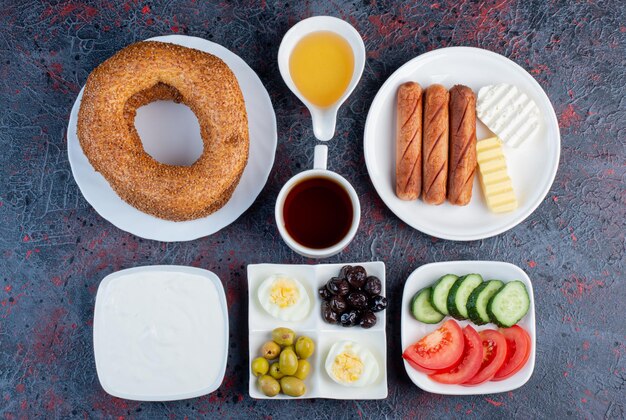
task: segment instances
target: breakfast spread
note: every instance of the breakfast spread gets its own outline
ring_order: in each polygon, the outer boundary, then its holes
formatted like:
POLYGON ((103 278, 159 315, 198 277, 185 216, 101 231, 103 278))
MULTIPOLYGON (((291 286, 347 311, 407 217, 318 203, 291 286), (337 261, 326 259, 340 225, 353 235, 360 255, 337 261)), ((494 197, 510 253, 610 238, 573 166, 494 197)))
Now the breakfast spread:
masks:
POLYGON ((289 70, 294 83, 302 95, 313 104, 320 107, 327 107, 334 104, 344 94, 352 78, 354 70, 354 53, 349 43, 340 35, 331 31, 317 31, 304 36, 295 46, 289 59, 289 70))
POLYGON ((378 363, 371 351, 355 342, 346 340, 342 340, 333 344, 326 359, 325 368, 327 375, 338 384, 349 387, 364 387, 369 385, 376 381, 379 376, 379 368, 378 363))
POLYGON ((513 281, 506 283, 499 280, 484 281, 480 274, 468 274, 460 277, 453 274, 446 274, 436 281, 432 286, 422 289, 416 293, 411 301, 411 312, 418 321, 430 324, 439 323, 447 314, 458 320, 469 319, 477 325, 483 325, 490 322, 502 327, 510 327, 519 322, 528 312, 530 305, 528 291, 522 281, 513 281))
POLYGON ((414 200, 419 197, 422 186, 422 145, 421 141, 422 133, 422 89, 420 85, 414 82, 407 82, 400 86, 397 93, 396 152, 396 193, 402 200, 414 200))
POLYGON ((361 266, 347 266, 341 268, 338 276, 332 278, 317 291, 322 300, 321 307, 321 314, 324 321, 330 324, 338 324, 345 327, 360 326, 367 329, 376 325, 377 319, 375 313, 387 308, 387 299, 380 295, 382 288, 382 284, 379 278, 374 276, 368 276, 366 270, 361 266))
POLYGON ((168 43, 147 41, 130 45, 100 65, 89 75, 78 115, 77 131, 82 149, 96 171, 100 172, 122 199, 143 212, 164 219, 178 221, 195 219, 211 214, 225 205, 238 183, 248 159, 248 121, 243 97, 237 80, 227 65, 220 59, 208 53, 168 43), (199 159, 190 166, 173 166, 160 163, 146 153, 134 125, 137 108, 157 100, 170 100, 187 104, 196 115, 200 124, 204 150, 199 159))
POLYGON ((303 319, 308 315, 311 305, 309 296, 305 288, 297 279, 281 274, 277 274, 269 277, 261 284, 258 290, 258 298, 261 305, 267 312, 275 318, 285 321, 299 321, 303 319))
MULTIPOLYGON (((229 201, 249 160, 248 116, 237 78, 220 58, 198 50, 167 43, 149 41, 129 45, 96 68, 88 78, 78 114, 77 133, 82 150, 95 170, 101 173, 120 198, 145 213, 170 221, 193 220, 216 212, 229 201), (187 104, 198 118, 205 151, 191 167, 161 164, 146 153, 133 123, 138 108, 159 99, 187 104)), ((250 395, 256 398, 386 398, 386 384, 385 267, 380 261, 346 265, 248 265, 248 315, 250 363, 250 395)), ((224 292, 201 275, 185 275, 164 270, 119 281, 105 279, 98 294, 94 327, 94 344, 99 378, 106 391, 127 398, 183 398, 211 390, 206 378, 222 381, 227 354, 228 326, 224 292), (226 346, 218 355, 211 350, 212 339, 226 346), (140 379, 148 394, 132 394, 140 379)), ((469 206, 477 167, 487 207, 494 213, 512 212, 518 205, 502 144, 515 147, 539 134, 540 110, 531 98, 513 84, 484 85, 476 96, 472 89, 459 83, 449 89, 435 82, 426 87, 406 78, 395 88, 395 196, 404 202, 422 200, 425 204, 469 206), (477 116, 495 135, 477 143, 477 116)), ((403 330, 403 358, 409 367, 438 384, 472 386, 509 379, 524 368, 535 351, 534 308, 531 281, 488 279, 474 272, 460 276, 442 270, 405 294, 403 307, 411 323, 421 326, 408 345, 403 330)), ((339 253, 353 238, 360 220, 359 197, 346 179, 327 169, 327 147, 315 148, 314 169, 293 177, 283 188, 276 203, 276 218, 281 236, 292 249, 308 257, 321 258, 339 253)), ((289 74, 297 95, 322 110, 341 105, 358 69, 359 51, 339 31, 314 29, 289 44, 289 74)))
POLYGON ((531 140, 537 136, 541 125, 540 121, 541 117, 539 109, 534 101, 516 86, 508 84, 483 86, 479 91, 476 109, 477 116, 488 128, 508 145, 516 148, 525 141, 531 140))
POLYGON ((427 374, 429 378, 438 383, 453 385, 476 386, 488 381, 497 381, 504 380, 516 374, 526 365, 531 353, 532 341, 526 331, 518 326, 496 330, 488 329, 477 331, 469 325, 462 328, 455 320, 448 320, 437 329, 407 348, 403 354, 404 360, 415 370, 427 374))
POLYGON ((288 328, 280 327, 272 330, 271 340, 264 343, 261 349, 261 356, 251 361, 251 373, 258 378, 258 387, 267 397, 273 397, 281 393, 291 397, 302 397, 306 392, 306 380, 311 370, 311 364, 307 359, 313 355, 315 348, 315 343, 311 338, 304 336, 297 337, 294 331, 288 328))
POLYGON ((501 141, 496 137, 486 139, 482 140, 477 143, 477 161, 479 169, 479 175, 481 186, 489 208, 492 212, 497 213, 512 211, 517 208, 518 203, 513 189, 512 182, 507 171, 506 161, 502 149, 501 141))

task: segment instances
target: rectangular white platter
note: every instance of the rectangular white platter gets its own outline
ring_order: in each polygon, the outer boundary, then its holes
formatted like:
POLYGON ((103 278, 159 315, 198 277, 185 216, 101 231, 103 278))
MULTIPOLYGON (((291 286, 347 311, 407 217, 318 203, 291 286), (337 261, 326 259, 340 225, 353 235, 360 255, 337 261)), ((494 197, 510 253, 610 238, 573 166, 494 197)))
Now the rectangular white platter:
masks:
MULTIPOLYGON (((515 280, 520 280, 526 285, 530 300, 530 307, 528 313, 517 325, 525 329, 531 337, 532 347, 529 359, 524 367, 514 375, 507 379, 500 381, 489 381, 476 386, 451 385, 438 383, 430 379, 427 374, 417 371, 404 361, 406 371, 411 380, 420 388, 428 392, 449 395, 473 395, 490 394, 510 391, 519 388, 529 380, 533 372, 535 364, 536 336, 534 295, 531 281, 527 274, 519 267, 510 263, 495 261, 451 261, 426 264, 416 269, 408 278, 405 284, 402 302, 401 325, 401 338, 403 351, 429 333, 437 329, 442 323, 452 318, 448 316, 438 324, 427 324, 417 321, 410 312, 410 303, 413 296, 420 290, 433 284, 442 276, 448 274, 455 274, 459 276, 472 273, 480 274, 485 281, 493 279, 501 280, 506 283, 515 280)), ((486 329, 497 329, 497 325, 490 323, 479 327, 469 321, 457 321, 462 328, 469 324, 479 331, 486 329)))
POLYGON ((321 316, 321 300, 317 290, 331 278, 338 276, 340 269, 345 265, 359 265, 364 267, 368 274, 378 277, 382 284, 381 295, 385 296, 385 267, 383 262, 365 262, 361 263, 307 265, 258 264, 248 265, 248 290, 249 360, 248 364, 249 376, 249 394, 254 399, 296 399, 319 398, 359 400, 382 399, 387 398, 387 369, 386 314, 386 310, 377 313, 377 324, 369 329, 364 329, 358 326, 348 328, 326 323, 321 316), (286 327, 294 330, 297 336, 306 335, 314 340, 316 347, 314 355, 309 359, 312 369, 310 375, 305 381, 307 391, 304 396, 296 398, 280 394, 274 397, 266 397, 257 386, 257 379, 250 371, 250 362, 260 355, 260 350, 264 342, 271 340, 271 331, 278 327, 286 327), (358 343, 370 350, 378 362, 380 370, 380 374, 374 383, 363 388, 342 386, 333 381, 327 374, 324 368, 325 360, 332 345, 339 340, 350 340, 358 343), (296 322, 283 321, 272 317, 261 307, 257 294, 258 288, 265 279, 274 274, 285 274, 300 281, 311 297, 311 310, 304 320, 296 322))

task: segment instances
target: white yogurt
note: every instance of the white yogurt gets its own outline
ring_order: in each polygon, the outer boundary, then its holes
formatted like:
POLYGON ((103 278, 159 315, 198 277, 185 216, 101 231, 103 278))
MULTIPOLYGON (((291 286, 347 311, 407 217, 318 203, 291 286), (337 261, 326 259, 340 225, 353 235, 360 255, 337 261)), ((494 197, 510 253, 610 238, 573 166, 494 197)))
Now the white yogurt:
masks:
POLYGON ((209 277, 184 272, 135 269, 128 273, 104 280, 98 292, 94 325, 94 349, 99 379, 104 389, 111 394, 125 398, 159 400, 186 398, 206 389, 223 376, 228 342, 227 323, 223 306, 223 289, 219 290, 209 277))

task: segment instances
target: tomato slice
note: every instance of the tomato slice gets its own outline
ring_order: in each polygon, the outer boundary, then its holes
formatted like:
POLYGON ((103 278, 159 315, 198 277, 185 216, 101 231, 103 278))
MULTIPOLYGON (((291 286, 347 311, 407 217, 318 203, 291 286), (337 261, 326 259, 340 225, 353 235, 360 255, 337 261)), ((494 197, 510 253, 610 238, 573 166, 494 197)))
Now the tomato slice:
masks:
POLYGON ((496 381, 507 379, 521 370, 528 360, 531 352, 531 339, 527 332, 516 324, 515 326, 508 328, 504 328, 499 330, 505 338, 507 345, 507 354, 504 362, 501 368, 496 373, 493 380, 496 381))
POLYGON ((477 385, 492 379, 496 373, 502 366, 506 357, 507 351, 506 339, 499 331, 487 329, 479 332, 483 348, 483 357, 480 369, 476 375, 464 383, 464 385, 477 385))
POLYGON ((406 349, 403 354, 403 358, 411 363, 422 367, 429 370, 441 370, 449 368, 455 365, 461 358, 463 354, 464 344, 463 333, 459 325, 453 320, 448 320, 441 325, 438 329, 427 335, 413 345, 406 349))
MULTIPOLYGON (((419 371, 428 375, 433 374, 439 372, 439 371, 431 369, 428 369, 421 366, 412 361, 412 359, 407 357, 403 354, 404 359, 408 362, 411 367, 418 371, 419 371)), ((405 352, 405 353, 414 351, 414 346, 410 346, 405 352)))
POLYGON ((463 329, 464 343, 464 352, 460 364, 446 373, 437 373, 430 375, 431 379, 437 382, 445 384, 460 384, 468 380, 476 375, 481 367, 483 356, 483 348, 480 336, 472 327, 468 325, 463 329))

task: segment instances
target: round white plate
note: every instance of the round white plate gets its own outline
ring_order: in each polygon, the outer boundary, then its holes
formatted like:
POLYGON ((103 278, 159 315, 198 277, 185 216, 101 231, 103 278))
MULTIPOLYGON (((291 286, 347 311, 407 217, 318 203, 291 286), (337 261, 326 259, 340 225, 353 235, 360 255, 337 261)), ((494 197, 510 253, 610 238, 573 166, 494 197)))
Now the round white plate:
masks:
MULTIPOLYGON (((560 135, 556 115, 548 97, 532 76, 516 63, 498 54, 482 49, 467 47, 451 47, 433 51, 412 59, 391 75, 378 92, 369 111, 364 131, 364 155, 370 177, 379 195, 392 212, 410 226, 427 234, 444 239, 463 241, 482 239, 497 235, 514 227, 528 217, 540 204, 550 189, 556 174, 560 153, 560 135), (533 141, 526 141, 516 149, 503 145, 509 173, 519 204, 519 208, 510 213, 496 214, 489 211, 476 176, 471 203, 463 207, 445 203, 439 206, 425 204, 421 199, 414 201, 402 201, 395 194, 395 98, 398 85, 408 81, 414 81, 425 87, 438 82, 449 88, 456 84, 462 84, 471 88, 477 93, 481 87, 492 84, 507 83, 515 85, 535 101, 544 119, 540 135, 533 141)), ((478 140, 493 136, 479 120, 476 128, 478 140)))
MULTIPOLYGON (((122 200, 114 191, 102 175, 94 170, 81 148, 77 135, 77 117, 83 91, 80 92, 71 113, 67 135, 68 141, 68 153, 73 175, 83 195, 99 214, 118 228, 143 238, 162 241, 188 241, 212 234, 234 222, 240 215, 250 207, 265 185, 273 165, 277 143, 276 117, 269 95, 256 73, 239 57, 221 45, 199 38, 180 35, 154 37, 149 40, 173 43, 207 52, 219 57, 229 66, 237 78, 245 100, 248 116, 250 145, 248 162, 240 181, 231 198, 226 205, 216 212, 206 217, 190 221, 176 222, 160 219, 142 212, 122 200)), ((175 105, 155 103, 146 106, 149 116, 137 120, 137 128, 140 133, 151 132, 150 127, 139 126, 159 119, 159 112, 174 110, 175 105)), ((191 124, 180 124, 176 129, 180 131, 181 138, 199 137, 198 123, 184 119, 191 124)), ((168 149, 148 150, 157 158, 174 161, 182 156, 167 157, 168 149)), ((176 114, 183 116, 185 112, 176 114)), ((176 149, 169 149, 176 153, 176 149)))

